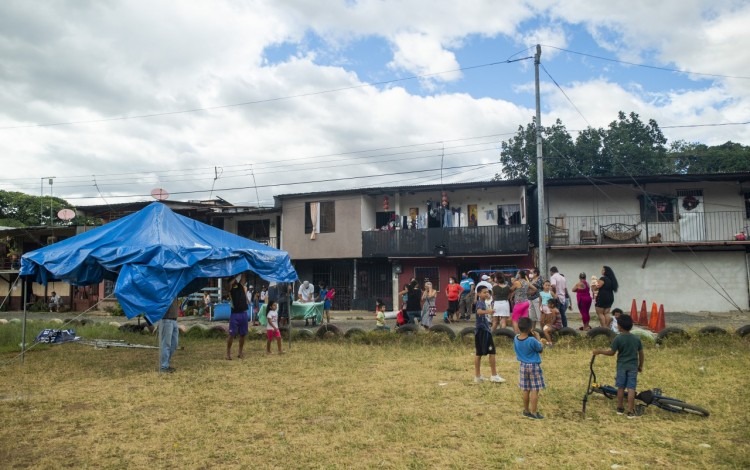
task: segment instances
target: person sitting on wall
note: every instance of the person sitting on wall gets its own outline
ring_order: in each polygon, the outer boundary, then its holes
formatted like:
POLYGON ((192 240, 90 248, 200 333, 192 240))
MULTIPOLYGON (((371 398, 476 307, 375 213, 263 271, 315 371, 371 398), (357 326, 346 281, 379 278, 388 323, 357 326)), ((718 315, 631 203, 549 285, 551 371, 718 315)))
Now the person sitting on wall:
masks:
POLYGON ((59 312, 59 309, 62 304, 62 300, 60 296, 54 291, 53 290, 49 303, 49 310, 50 314, 54 310, 55 312, 59 312))

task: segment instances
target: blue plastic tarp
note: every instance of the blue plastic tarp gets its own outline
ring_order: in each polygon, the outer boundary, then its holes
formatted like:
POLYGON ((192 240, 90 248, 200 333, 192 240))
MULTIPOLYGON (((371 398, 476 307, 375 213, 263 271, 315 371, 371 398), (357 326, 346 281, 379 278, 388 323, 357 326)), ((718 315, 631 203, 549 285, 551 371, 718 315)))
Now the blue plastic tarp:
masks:
POLYGON ((177 214, 161 203, 154 202, 142 210, 84 233, 22 255, 20 276, 31 276, 38 283, 45 284, 52 280, 64 281, 74 285, 88 285, 98 283, 105 279, 116 279, 114 292, 128 319, 144 313, 152 322, 160 320, 173 300, 184 288, 197 279, 227 277, 249 271, 254 272, 267 281, 294 282, 297 276, 287 253, 177 214))

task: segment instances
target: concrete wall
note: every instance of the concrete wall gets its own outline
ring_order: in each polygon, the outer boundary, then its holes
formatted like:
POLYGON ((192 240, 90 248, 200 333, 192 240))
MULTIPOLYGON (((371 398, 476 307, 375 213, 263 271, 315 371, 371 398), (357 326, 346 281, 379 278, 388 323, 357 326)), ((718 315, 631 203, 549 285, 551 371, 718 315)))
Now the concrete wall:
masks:
POLYGON ((603 265, 611 266, 621 287, 615 295, 615 306, 629 312, 632 299, 636 299, 639 309, 642 300, 646 300, 650 308, 651 302, 664 305, 665 311, 699 312, 704 311, 728 311, 737 309, 713 289, 729 297, 745 311, 750 307, 748 293, 749 283, 746 254, 740 251, 710 252, 671 252, 664 248, 652 248, 645 269, 641 267, 647 251, 643 249, 562 251, 551 250, 548 254, 548 266, 556 266, 566 277, 570 286, 576 280, 580 272, 585 272, 589 280, 593 274, 599 276, 603 265))
POLYGON ((282 234, 281 249, 287 251, 292 259, 315 259, 360 258, 362 254, 361 220, 362 212, 362 195, 351 195, 320 197, 311 195, 304 198, 282 200, 282 234), (305 202, 335 201, 335 232, 327 233, 316 233, 316 240, 310 240, 310 233, 305 234, 305 202))

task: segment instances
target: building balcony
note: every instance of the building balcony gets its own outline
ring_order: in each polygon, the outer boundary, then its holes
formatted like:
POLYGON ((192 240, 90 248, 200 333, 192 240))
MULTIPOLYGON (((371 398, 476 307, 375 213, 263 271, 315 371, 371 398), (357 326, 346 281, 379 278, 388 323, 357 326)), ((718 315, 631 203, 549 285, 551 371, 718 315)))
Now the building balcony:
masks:
POLYGON ((546 226, 546 245, 552 249, 579 248, 583 246, 610 247, 614 245, 636 246, 645 245, 677 246, 704 245, 737 245, 750 244, 748 240, 748 226, 750 222, 744 211, 722 211, 718 212, 692 212, 681 214, 660 214, 647 222, 643 220, 641 214, 593 216, 568 216, 548 219, 546 226))
POLYGON ((278 243, 278 238, 276 237, 271 237, 267 238, 255 238, 251 239, 261 244, 274 248, 279 248, 278 243))
POLYGON ((363 257, 417 257, 450 256, 507 255, 523 255, 529 252, 528 225, 508 225, 503 226, 467 227, 437 228, 384 231, 372 231, 362 232, 363 257))

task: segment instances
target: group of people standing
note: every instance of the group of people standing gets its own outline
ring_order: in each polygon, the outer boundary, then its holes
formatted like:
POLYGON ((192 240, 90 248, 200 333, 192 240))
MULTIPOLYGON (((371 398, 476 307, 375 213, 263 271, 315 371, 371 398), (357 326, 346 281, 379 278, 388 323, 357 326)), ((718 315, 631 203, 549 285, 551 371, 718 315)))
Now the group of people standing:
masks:
MULTIPOLYGON (((513 278, 501 272, 483 275, 477 284, 467 273, 463 273, 460 283, 452 276, 443 292, 449 303, 443 319, 447 323, 470 319, 478 300, 477 293, 483 285, 490 295, 488 307, 492 309, 491 320, 491 331, 511 325, 515 332, 519 333, 518 322, 520 318, 527 317, 532 321, 532 328, 549 326, 550 333, 568 326, 567 312, 574 309, 566 278, 555 266, 551 266, 549 279, 544 279, 539 269, 519 270, 513 278)), ((618 288, 618 282, 612 268, 603 265, 600 278, 593 277, 590 285, 585 273, 580 273, 578 281, 571 288, 582 319, 581 331, 591 330, 591 307, 594 306, 599 323, 602 327, 609 327, 612 322, 610 311, 614 302, 614 294, 618 288)), ((421 288, 417 279, 412 278, 411 282, 405 285, 400 293, 403 301, 404 323, 413 323, 417 321, 426 329, 430 327, 436 314, 436 300, 438 293, 428 279, 421 288)))

